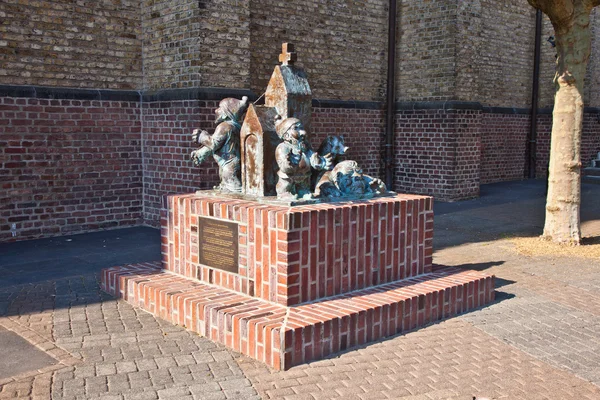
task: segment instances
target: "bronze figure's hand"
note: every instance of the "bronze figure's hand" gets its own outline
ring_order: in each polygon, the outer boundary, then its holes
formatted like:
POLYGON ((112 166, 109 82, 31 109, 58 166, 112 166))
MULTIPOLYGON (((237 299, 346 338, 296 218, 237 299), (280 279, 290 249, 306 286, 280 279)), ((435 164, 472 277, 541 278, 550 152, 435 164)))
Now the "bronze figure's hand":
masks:
POLYGON ((198 166, 208 158, 212 153, 209 148, 203 147, 202 147, 191 152, 191 158, 195 166, 198 166))
POLYGON ((324 170, 331 170, 333 167, 333 157, 331 153, 329 153, 323 156, 324 160, 324 170))
POLYGON ((299 153, 297 154, 292 151, 288 153, 288 161, 293 165, 299 165, 302 155, 299 153))
POLYGON ((199 137, 201 130, 199 129, 194 129, 192 133, 192 141, 195 143, 199 143, 199 137))

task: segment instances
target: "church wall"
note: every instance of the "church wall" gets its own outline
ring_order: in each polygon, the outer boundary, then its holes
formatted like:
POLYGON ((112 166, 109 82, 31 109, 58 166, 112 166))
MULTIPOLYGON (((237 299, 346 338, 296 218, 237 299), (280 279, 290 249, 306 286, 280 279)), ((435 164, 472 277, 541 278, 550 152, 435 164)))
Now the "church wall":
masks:
MULTIPOLYGON (((188 160, 192 147, 188 137, 194 128, 214 129, 213 108, 225 95, 260 97, 286 40, 295 43, 299 65, 306 69, 313 92, 313 146, 328 135, 343 134, 351 148, 350 157, 355 158, 369 175, 383 176, 381 145, 383 138, 387 50, 387 4, 380 0, 329 2, 254 0, 127 0, 111 2, 24 1, 0 4, 0 86, 0 100, 2 118, 0 143, 7 143, 2 182, 9 195, 2 198, 0 240, 8 240, 9 218, 22 223, 23 237, 38 237, 135 224, 140 220, 157 227, 164 194, 212 187, 218 180, 217 167, 211 160, 198 169, 188 160), (117 172, 94 162, 70 170, 53 157, 64 152, 66 157, 105 155, 117 172), (58 107, 48 114, 29 101, 51 101, 43 107, 58 107), (69 180, 84 181, 73 194, 67 188, 69 180), (53 205, 60 211, 41 216, 41 209, 53 205), (192 91, 185 99, 170 94, 183 89, 192 91), (70 123, 95 125, 74 131, 70 123), (59 186, 42 195, 54 180, 59 186), (80 214, 66 219, 66 211, 80 214), (74 200, 82 191, 84 200, 74 200), (77 104, 90 101, 83 109, 77 104)), ((525 177, 533 55, 534 12, 522 1, 450 0, 432 1, 402 0, 398 5, 396 112, 395 190, 435 195, 439 199, 453 200, 477 196, 479 184, 525 177)), ((546 39, 553 34, 551 24, 544 18, 539 107, 552 107, 555 51, 546 39)), ((593 12, 593 47, 584 96, 587 107, 600 107, 599 11, 593 12)), ((585 166, 600 149, 600 127, 597 109, 587 109, 584 126, 581 160, 585 166)), ((537 177, 546 176, 552 116, 543 112, 538 121, 537 177)))
MULTIPOLYGON (((586 106, 593 107, 600 107, 600 25, 600 10, 596 8, 592 11, 592 15, 590 27, 592 31, 592 50, 585 80, 585 84, 584 101, 586 106)), ((598 149, 600 152, 600 147, 598 149)))
POLYGON ((140 0, 124 0, 117 2, 77 1, 21 0, 23 1, 0 2, 0 85, 28 85, 109 89, 136 89, 141 86, 142 78, 140 0))
MULTIPOLYGON (((18 240, 61 235, 104 229, 138 225, 142 222, 142 169, 140 111, 136 93, 129 94, 127 99, 101 99, 97 91, 85 92, 87 99, 77 100, 71 99, 73 92, 54 93, 52 98, 45 98, 43 93, 0 97, 0 195, 0 241, 18 240), (14 223, 16 235, 14 239, 10 230, 14 223)), ((110 98, 112 94, 102 93, 110 98)))
MULTIPOLYGON (((456 22, 457 0, 426 1, 409 0, 403 0, 399 3, 398 10, 397 58, 396 101, 426 101, 449 100, 455 99, 456 83, 456 22)), ((387 50, 382 65, 382 74, 386 73, 387 50)), ((387 36, 387 30, 382 34, 387 36)), ((383 100, 384 91, 381 96, 383 100)))
POLYGON ((212 133, 214 129, 214 110, 218 105, 218 101, 214 100, 205 101, 191 100, 169 100, 157 102, 145 102, 142 107, 143 131, 144 195, 144 220, 146 224, 156 227, 160 226, 160 211, 164 206, 164 196, 168 194, 185 193, 192 193, 199 189, 209 189, 219 183, 218 168, 212 157, 203 164, 202 168, 194 167, 190 158, 190 153, 196 148, 191 141, 191 134, 194 129, 205 129, 212 133))
POLYGON ((351 108, 347 106, 338 108, 326 107, 313 107, 312 126, 312 134, 311 141, 313 149, 317 150, 321 143, 327 136, 338 135, 343 136, 345 144, 350 149, 344 158, 357 161, 365 174, 377 177, 382 176, 381 150, 383 143, 384 121, 384 114, 380 109, 356 108, 351 108))
POLYGON ((479 165, 481 144, 479 132, 481 111, 473 109, 462 109, 461 104, 449 104, 443 101, 433 104, 422 103, 414 105, 410 103, 401 103, 400 109, 396 114, 394 182, 394 191, 432 195, 439 200, 453 200, 477 197, 479 193, 479 165))
POLYGON ((482 184, 497 182, 524 179, 527 161, 526 159, 527 137, 530 127, 530 116, 526 114, 489 112, 482 114, 481 131, 481 156, 480 167, 482 184))
POLYGON ((485 106, 529 108, 531 102, 531 97, 535 25, 535 10, 524 0, 509 0, 500 2, 488 0, 479 0, 471 2, 461 2, 458 18, 457 70, 458 82, 456 94, 459 100, 480 102, 485 106))
POLYGON ((303 67, 308 75, 314 98, 368 101, 380 101, 385 94, 387 39, 387 1, 373 0, 354 0, 321 2, 300 0, 289 0, 284 2, 272 0, 250 0, 250 49, 251 53, 250 72, 251 76, 250 89, 259 95, 264 92, 280 52, 282 42, 294 42, 298 56, 297 65, 303 67))
POLYGON ((250 35, 249 0, 142 0, 144 83, 144 89, 154 90, 159 89, 201 87, 214 87, 248 89, 250 81, 250 35))

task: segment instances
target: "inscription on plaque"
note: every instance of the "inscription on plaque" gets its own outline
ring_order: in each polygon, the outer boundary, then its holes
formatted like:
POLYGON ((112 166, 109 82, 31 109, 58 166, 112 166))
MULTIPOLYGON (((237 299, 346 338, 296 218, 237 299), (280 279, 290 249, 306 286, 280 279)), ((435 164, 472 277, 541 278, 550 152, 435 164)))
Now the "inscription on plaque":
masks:
POLYGON ((217 269, 225 270, 229 272, 238 273, 238 225, 237 223, 204 217, 198 217, 199 253, 199 262, 204 265, 217 269))

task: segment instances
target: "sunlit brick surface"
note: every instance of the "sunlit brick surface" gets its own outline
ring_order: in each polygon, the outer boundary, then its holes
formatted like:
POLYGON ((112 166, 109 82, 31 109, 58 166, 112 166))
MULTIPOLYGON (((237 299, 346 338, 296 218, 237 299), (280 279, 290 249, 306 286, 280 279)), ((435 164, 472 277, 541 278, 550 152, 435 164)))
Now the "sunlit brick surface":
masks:
POLYGON ((274 206, 242 200, 193 194, 170 196, 168 202, 168 216, 163 219, 162 248, 164 267, 172 272, 283 305, 293 305, 419 275, 431 271, 433 227, 432 199, 424 196, 400 195, 355 202, 329 203, 291 207, 274 206), (207 216, 239 223, 239 274, 230 273, 199 264, 198 251, 198 216, 207 216))
POLYGON ((173 323, 178 324, 262 362, 276 369, 287 369, 293 366, 319 359, 346 349, 417 328, 432 322, 474 309, 494 300, 494 278, 478 272, 449 268, 438 269, 433 272, 402 281, 332 297, 315 303, 286 307, 209 285, 162 270, 159 263, 147 263, 107 269, 102 272, 102 289, 173 323))

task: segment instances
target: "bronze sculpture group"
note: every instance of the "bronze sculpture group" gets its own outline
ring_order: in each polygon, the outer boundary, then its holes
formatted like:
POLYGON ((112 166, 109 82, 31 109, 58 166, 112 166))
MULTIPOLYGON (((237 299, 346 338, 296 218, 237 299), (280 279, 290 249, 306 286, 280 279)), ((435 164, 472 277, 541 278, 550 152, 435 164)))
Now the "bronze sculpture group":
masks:
POLYGON ((279 200, 294 200, 364 198, 387 193, 387 189, 381 180, 364 174, 356 161, 342 159, 348 150, 342 136, 331 136, 325 139, 316 152, 312 149, 305 125, 310 124, 311 106, 310 88, 303 70, 289 64, 296 60, 292 45, 283 44, 282 66, 277 66, 266 93, 266 106, 249 105, 247 96, 241 99, 229 98, 223 99, 215 111, 217 127, 212 135, 205 131, 194 130, 192 137, 193 142, 202 146, 191 152, 191 159, 197 167, 212 155, 219 166, 220 184, 214 189, 221 193, 236 193, 268 196, 275 193, 279 200), (243 118, 248 108, 248 115, 243 118))

